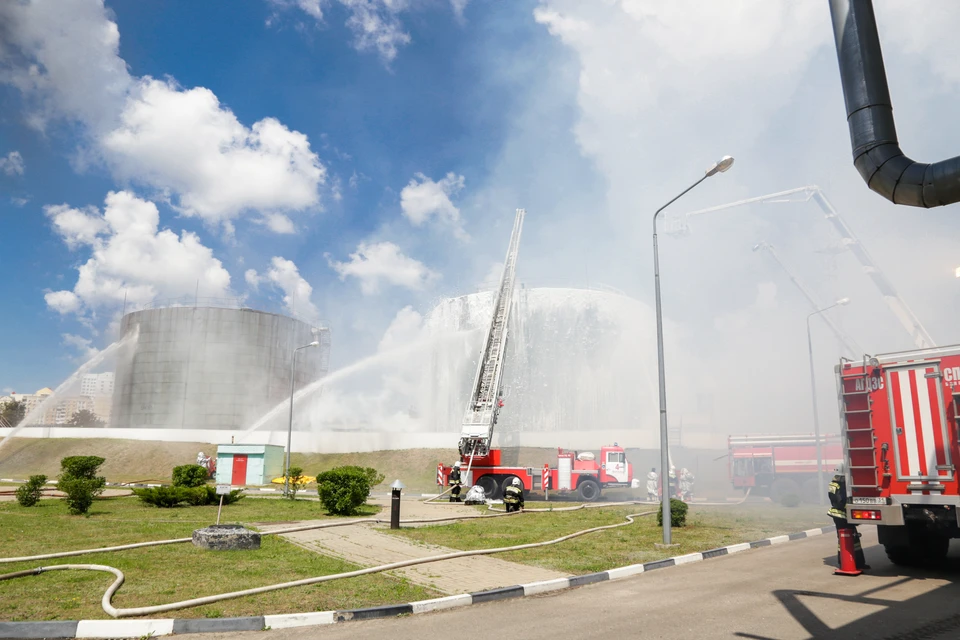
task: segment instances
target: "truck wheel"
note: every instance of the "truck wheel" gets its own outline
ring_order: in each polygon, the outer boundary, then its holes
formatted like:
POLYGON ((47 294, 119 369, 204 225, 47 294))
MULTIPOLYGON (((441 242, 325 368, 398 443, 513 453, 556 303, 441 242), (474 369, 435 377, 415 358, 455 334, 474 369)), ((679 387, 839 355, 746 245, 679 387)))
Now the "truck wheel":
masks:
POLYGON ((918 552, 920 562, 929 567, 936 567, 941 565, 946 557, 949 549, 950 538, 941 534, 933 532, 925 532, 918 544, 913 547, 916 552, 918 552))
POLYGON ((908 566, 912 564, 912 556, 910 552, 910 548, 906 546, 894 545, 883 545, 887 556, 891 563, 900 566, 908 566))
POLYGON ((494 477, 490 475, 485 475, 476 480, 476 485, 482 488, 487 499, 495 499, 499 489, 499 485, 494 477))
POLYGON ((592 479, 583 479, 578 486, 578 492, 582 501, 587 502, 595 501, 600 495, 601 489, 599 483, 592 479))
MULTIPOLYGON (((510 475, 506 475, 502 480, 500 484, 500 495, 502 496, 505 489, 510 486, 514 478, 518 476, 510 475)), ((522 480, 521 482, 521 488, 523 487, 522 480)))
POLYGON ((770 497, 773 502, 779 503, 784 496, 792 494, 800 497, 800 491, 799 486, 795 480, 787 478, 779 478, 772 483, 770 490, 770 497))

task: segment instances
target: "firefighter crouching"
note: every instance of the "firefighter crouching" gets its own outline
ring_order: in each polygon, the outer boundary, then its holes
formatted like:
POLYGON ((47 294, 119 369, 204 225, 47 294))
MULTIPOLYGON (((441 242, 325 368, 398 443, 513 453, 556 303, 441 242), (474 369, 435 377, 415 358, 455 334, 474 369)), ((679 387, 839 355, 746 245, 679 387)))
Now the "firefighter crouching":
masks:
POLYGON ((840 554, 840 530, 849 530, 853 532, 854 544, 854 551, 856 568, 861 570, 871 568, 866 565, 864 553, 860 542, 861 534, 857 531, 857 527, 847 521, 845 508, 847 500, 844 471, 842 465, 836 469, 836 474, 828 486, 828 495, 831 505, 828 514, 833 520, 836 526, 838 539, 838 565, 841 561, 840 554))
POLYGON ((520 479, 515 477, 512 481, 510 485, 506 486, 503 491, 503 499, 508 513, 524 509, 524 497, 520 479))
POLYGON ((460 497, 462 487, 461 480, 461 461, 456 461, 448 477, 448 484, 452 486, 449 502, 462 502, 461 495, 460 497))

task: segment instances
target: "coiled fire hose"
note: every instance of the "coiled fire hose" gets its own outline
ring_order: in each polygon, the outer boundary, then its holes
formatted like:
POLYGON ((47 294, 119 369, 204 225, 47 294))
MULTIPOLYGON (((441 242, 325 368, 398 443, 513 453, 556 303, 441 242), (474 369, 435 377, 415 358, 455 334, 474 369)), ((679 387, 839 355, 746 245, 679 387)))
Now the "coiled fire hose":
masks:
MULTIPOLYGON (((69 564, 41 567, 0 575, 0 581, 60 570, 78 570, 107 572, 117 577, 102 596, 101 605, 106 613, 115 618, 123 618, 150 615, 210 604, 226 600, 278 590, 393 570, 411 566, 458 558, 516 551, 552 545, 594 532, 621 527, 633 523, 635 518, 655 514, 655 510, 625 515, 625 522, 590 528, 547 541, 489 549, 462 551, 423 558, 412 559, 343 573, 321 576, 154 606, 119 609, 112 605, 111 600, 126 579, 119 569, 105 565, 89 564, 69 564)), ((0 564, 97 553, 191 541, 192 538, 177 539, 25 557, 0 559, 0 564)), ((375 518, 368 518, 359 520, 309 525, 265 532, 272 535, 315 529, 386 521, 375 518)), ((513 516, 520 512, 504 513, 411 520, 401 521, 407 524, 513 516)), ((600 504, 595 507, 621 506, 633 503, 600 504)), ((582 508, 587 505, 581 505, 563 510, 582 508)))

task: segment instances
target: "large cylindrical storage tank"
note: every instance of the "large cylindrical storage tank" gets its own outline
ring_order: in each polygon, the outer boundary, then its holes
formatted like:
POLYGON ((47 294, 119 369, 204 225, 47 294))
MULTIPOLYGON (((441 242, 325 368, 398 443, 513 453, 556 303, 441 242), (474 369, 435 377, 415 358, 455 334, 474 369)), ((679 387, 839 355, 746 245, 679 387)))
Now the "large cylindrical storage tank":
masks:
POLYGON ((329 353, 329 336, 327 331, 290 317, 248 309, 201 307, 168 307, 143 310, 127 314, 121 320, 121 336, 136 335, 117 362, 111 427, 141 429, 242 430, 290 394, 291 359, 294 348, 320 340, 321 347, 297 351, 294 386, 298 389, 320 378, 326 373, 329 353))

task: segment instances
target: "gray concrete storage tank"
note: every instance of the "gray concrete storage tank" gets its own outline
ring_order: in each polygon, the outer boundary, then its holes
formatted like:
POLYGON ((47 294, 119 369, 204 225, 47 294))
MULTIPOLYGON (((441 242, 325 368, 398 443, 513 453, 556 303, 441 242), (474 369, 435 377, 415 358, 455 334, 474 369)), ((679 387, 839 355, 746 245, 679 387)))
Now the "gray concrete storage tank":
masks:
POLYGON ((300 350, 297 355, 295 385, 298 389, 320 378, 327 372, 329 353, 329 332, 293 318, 244 308, 186 307, 150 308, 126 314, 121 321, 121 336, 139 330, 137 340, 118 358, 111 424, 113 428, 197 429, 242 430, 279 402, 289 397, 292 349, 319 339, 322 347, 300 350))

